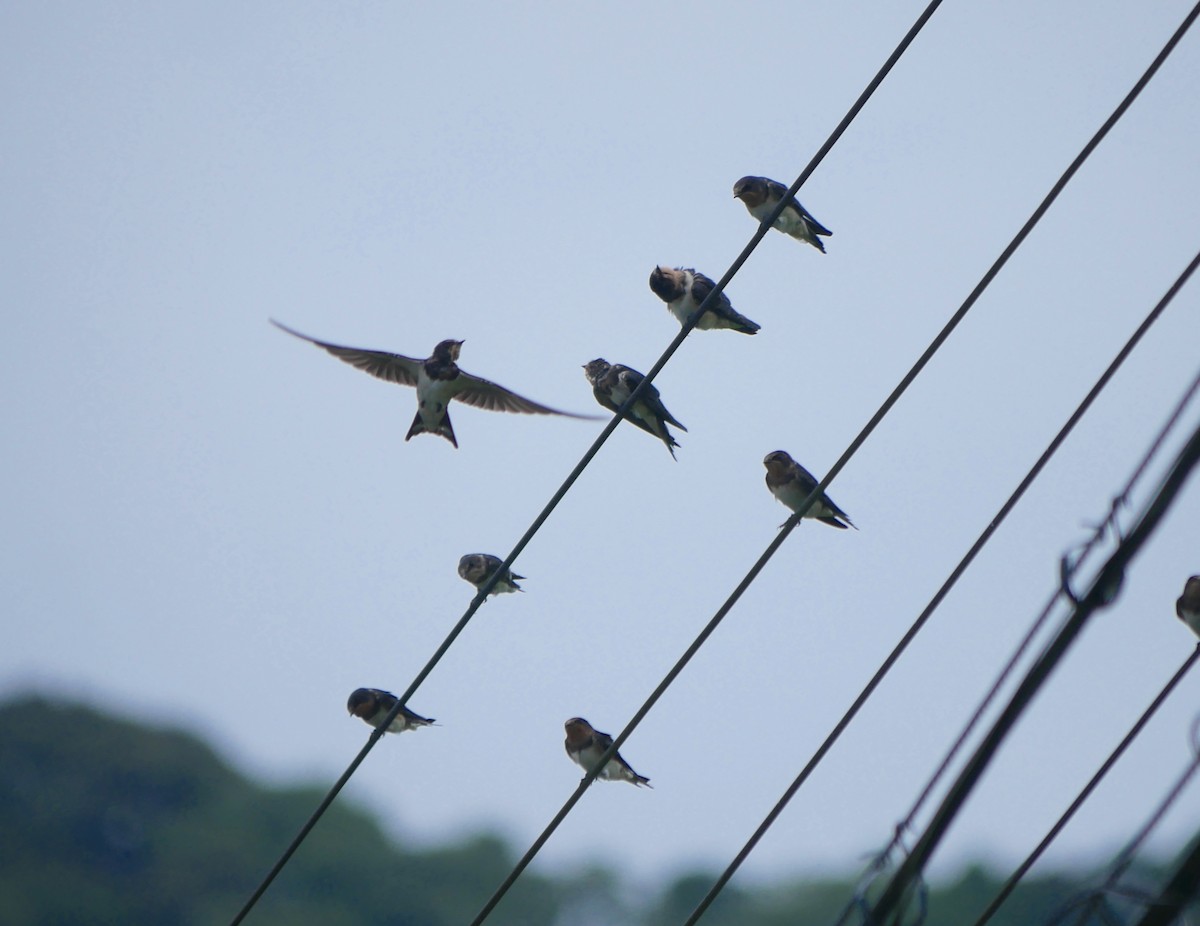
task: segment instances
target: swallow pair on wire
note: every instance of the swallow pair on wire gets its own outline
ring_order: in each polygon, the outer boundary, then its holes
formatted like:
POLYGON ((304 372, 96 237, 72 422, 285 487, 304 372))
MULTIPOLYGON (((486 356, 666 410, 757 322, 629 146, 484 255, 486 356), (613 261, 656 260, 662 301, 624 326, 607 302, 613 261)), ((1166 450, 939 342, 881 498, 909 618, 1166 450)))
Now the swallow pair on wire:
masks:
POLYGON ((272 319, 272 324, 291 335, 318 346, 339 359, 382 380, 416 388, 418 409, 405 440, 422 433, 430 433, 446 438, 456 449, 458 445, 448 414, 449 403, 454 400, 489 411, 555 415, 585 419, 597 417, 566 412, 537 403, 491 381, 469 374, 456 365, 464 341, 451 339, 440 341, 430 357, 422 360, 384 351, 342 346, 312 338, 272 319))

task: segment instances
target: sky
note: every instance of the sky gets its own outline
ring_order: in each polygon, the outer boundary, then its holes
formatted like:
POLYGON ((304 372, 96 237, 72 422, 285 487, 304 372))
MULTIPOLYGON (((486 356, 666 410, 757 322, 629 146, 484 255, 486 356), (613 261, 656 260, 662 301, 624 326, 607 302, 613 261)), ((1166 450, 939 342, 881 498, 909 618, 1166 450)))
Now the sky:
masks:
MULTIPOLYGON (((404 690, 469 604, 474 591, 455 574, 462 553, 508 553, 605 423, 452 408, 460 449, 429 435, 405 442, 415 393, 371 378, 268 325, 271 317, 326 341, 425 357, 442 338, 464 339, 461 366, 552 407, 599 413, 580 366, 598 356, 646 371, 679 330, 646 281, 659 262, 721 276, 757 227, 730 189, 746 173, 792 182, 922 10, 921 2, 604 5, 306 3, 8 4, 0 8, 2 267, 6 303, 0 576, 7 604, 0 696, 37 690, 204 735, 236 765, 268 782, 332 784, 370 734, 344 707, 357 686, 404 690)), ((579 782, 562 748, 563 721, 578 714, 616 735, 766 547, 787 513, 764 488, 762 457, 783 448, 820 476, 846 448, 1185 17, 1188 3, 945 3, 801 191, 801 202, 832 231, 827 253, 771 232, 727 288, 734 307, 763 326, 758 335, 694 331, 655 381, 667 406, 686 427, 676 461, 649 435, 621 425, 514 565, 527 591, 488 601, 409 703, 440 725, 381 741, 343 793, 401 839, 428 845, 493 826, 524 850, 579 782)), ((765 815, 1200 243, 1200 32, 1192 31, 917 380, 828 489, 859 531, 806 523, 795 532, 621 750, 655 790, 598 782, 540 853, 548 870, 599 858, 642 877, 727 863, 765 815)), ((1089 535, 1197 369, 1197 282, 1179 295, 742 869, 742 882, 803 870, 850 871, 885 841, 1056 584, 1059 557, 1089 535)), ((933 859, 938 872, 981 858, 1015 865, 1033 846, 1197 643, 1172 612, 1186 576, 1200 572, 1200 480, 1193 479, 1135 564, 1115 605, 1097 616, 1016 728, 933 859)), ((1192 673, 1045 857, 1047 866, 1101 862, 1134 833, 1188 762, 1200 674, 1192 673)), ((1193 833, 1200 793, 1193 787, 1156 832, 1153 849, 1167 852, 1193 833)), ((1147 499, 1161 462, 1133 501, 1147 499)))

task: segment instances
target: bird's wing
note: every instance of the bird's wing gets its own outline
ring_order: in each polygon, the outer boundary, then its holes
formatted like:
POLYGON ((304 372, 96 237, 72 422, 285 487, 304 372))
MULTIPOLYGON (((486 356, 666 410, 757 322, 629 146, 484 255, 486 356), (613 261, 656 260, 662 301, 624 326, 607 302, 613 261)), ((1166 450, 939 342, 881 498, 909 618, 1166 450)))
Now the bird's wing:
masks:
POLYGON ((318 340, 294 330, 271 318, 272 324, 284 331, 319 347, 325 350, 335 357, 371 375, 386 381, 408 386, 416 386, 422 361, 397 354, 388 352, 342 346, 318 340))
POLYGON ((460 369, 459 376, 453 380, 453 397, 459 401, 483 410, 531 414, 553 414, 585 419, 594 419, 598 416, 570 413, 545 406, 523 397, 493 382, 471 375, 460 369))
MULTIPOLYGON (((703 274, 696 272, 694 276, 691 289, 692 296, 698 306, 703 301, 715 287, 715 282, 703 274)), ((723 290, 718 296, 716 302, 710 305, 709 309, 719 312, 724 308, 732 308, 730 301, 723 290)))

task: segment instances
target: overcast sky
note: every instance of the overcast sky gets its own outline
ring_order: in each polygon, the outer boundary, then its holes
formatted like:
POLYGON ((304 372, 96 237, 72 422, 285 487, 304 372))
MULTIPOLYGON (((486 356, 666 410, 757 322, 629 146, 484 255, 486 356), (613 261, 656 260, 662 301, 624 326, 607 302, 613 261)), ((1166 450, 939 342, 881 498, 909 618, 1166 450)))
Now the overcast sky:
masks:
MULTIPOLYGON (((209 736, 235 764, 271 781, 332 783, 370 733, 344 706, 358 685, 404 690, 472 598, 454 568, 464 552, 507 553, 604 424, 453 408, 460 449, 429 435, 405 442, 415 393, 375 380, 269 326, 269 316, 325 340, 425 357, 441 338, 464 338, 461 366, 553 407, 598 412, 580 365, 596 356, 647 370, 679 329, 646 282, 658 262, 720 276, 756 228, 730 187, 744 173, 792 182, 923 7, 905 3, 641 4, 9 3, 0 8, 2 267, 6 304, 0 573, 9 627, 0 655, 3 692, 50 691, 209 736)), ((802 191, 801 200, 833 233, 827 254, 772 232, 727 289, 761 333, 694 332, 656 381, 667 406, 685 425, 677 462, 649 435, 622 425, 516 563, 527 593, 490 600, 410 703, 441 725, 381 742, 345 791, 396 834, 427 843, 496 825, 524 849, 579 781, 562 748, 563 720, 578 714, 616 735, 759 555, 787 514, 763 486, 763 455, 784 448, 819 476, 836 460, 1183 19, 1188 2, 959 2, 946 2, 802 191)), ((622 750, 656 790, 598 783, 541 853, 549 866, 598 855, 639 874, 729 861, 1200 243, 1200 32, 1192 32, 829 492, 861 530, 800 527, 622 750)), ((1200 363, 1200 283, 1177 299, 743 869, 745 879, 803 868, 848 868, 884 841, 1055 584, 1058 559, 1102 514, 1200 363)), ((1019 726, 935 858, 943 871, 983 855, 1014 863, 1030 849, 1196 644, 1172 612, 1186 576, 1200 572, 1200 480, 1194 480, 1132 570, 1118 604, 1097 617, 1019 726)), ((1106 857, 1134 832, 1190 757, 1186 734, 1200 700, 1200 673, 1186 681, 1049 854, 1047 864, 1106 857)), ((1195 788, 1161 827, 1160 849, 1190 836, 1200 805, 1195 788)))

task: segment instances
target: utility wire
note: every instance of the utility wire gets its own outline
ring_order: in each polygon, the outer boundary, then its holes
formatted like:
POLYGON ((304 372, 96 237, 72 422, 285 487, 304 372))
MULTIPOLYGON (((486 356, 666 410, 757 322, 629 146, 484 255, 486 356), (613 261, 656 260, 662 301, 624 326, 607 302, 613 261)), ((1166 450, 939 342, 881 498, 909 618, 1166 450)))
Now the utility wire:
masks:
POLYGON ((892 922, 909 888, 918 877, 1005 738, 1095 612, 1111 604, 1123 581, 1125 569, 1136 557, 1174 501, 1200 457, 1200 427, 1191 435, 1133 529, 1119 544, 1101 569, 1083 597, 1077 601, 1069 618, 1029 671, 1006 706, 954 782, 924 832, 888 884, 867 921, 874 926, 892 922))
POLYGON ((1197 771, 1200 771, 1200 753, 1193 742, 1193 759, 1177 779, 1175 783, 1144 825, 1119 855, 1103 885, 1093 893, 1075 921, 1076 926, 1082 926, 1101 903, 1106 895, 1114 890, 1117 882, 1126 872, 1146 840, 1181 794, 1197 771))
MULTIPOLYGON (((1130 337, 1018 486, 988 523, 983 531, 852 704, 746 843, 685 921, 684 926, 694 926, 838 739, 890 670, 1053 456, 1149 329, 1157 320, 1200 264, 1199 251, 1130 337)), ((879 856, 873 867, 880 870, 928 794, 967 734, 965 732, 897 831, 891 843, 879 856)), ((993 695, 1041 626, 1058 596, 1056 592, 1040 618, 1034 623, 993 689, 993 695)), ((1169 419, 1172 424, 1182 412, 1191 396, 1190 391, 1169 419)), ((991 698, 990 694, 968 726, 968 732, 991 698)), ((853 906, 852 900, 836 923, 843 924, 853 906)), ((1088 546, 1102 539, 1103 531, 1098 531, 1088 546)), ((1143 471, 1139 467, 1134 481, 1143 471)))
POLYGON ((1040 857, 1098 785, 1166 699, 1200 657, 1200 642, 1183 663, 1062 815, 1050 829, 1042 840, 1006 881, 996 896, 975 922, 973 926, 984 926, 1005 901, 1019 882, 1040 857))
MULTIPOLYGON (((600 769, 617 752, 655 703, 740 597, 814 502, 837 475, 949 336, 1012 255, 1033 229, 1082 165, 1140 93, 1200 10, 1199 4, 1135 86, 1073 161, 946 325, 838 460, 785 523, 780 533, 764 552, 688 649, 596 763, 594 769, 600 769)), ((477 926, 483 922, 580 799, 595 777, 594 772, 584 776, 576 790, 542 832, 485 904, 470 925, 477 926)), ((893 54, 885 69, 893 63, 936 7, 935 3, 930 5, 893 54)), ((764 231, 777 212, 763 220, 760 231, 764 231)), ((694 923, 700 913, 694 913, 687 923, 694 923)), ((790 190, 793 194, 800 184, 799 179, 790 190)))
POLYGON ((1200 838, 1196 838, 1192 849, 1177 868, 1175 873, 1163 888, 1157 899, 1151 903, 1148 910, 1135 926, 1171 926, 1183 912, 1184 907, 1194 898, 1200 888, 1200 838))
POLYGON ((621 421, 684 341, 709 306, 714 304, 796 193, 836 143, 943 0, 931 0, 907 34, 791 186, 787 194, 761 222, 748 243, 641 381, 611 419, 502 563, 481 587, 467 609, 423 668, 370 735, 361 750, 339 778, 265 877, 231 921, 229 926, 238 926, 262 896, 332 803, 401 710, 455 641, 501 576, 514 562, 621 421))

